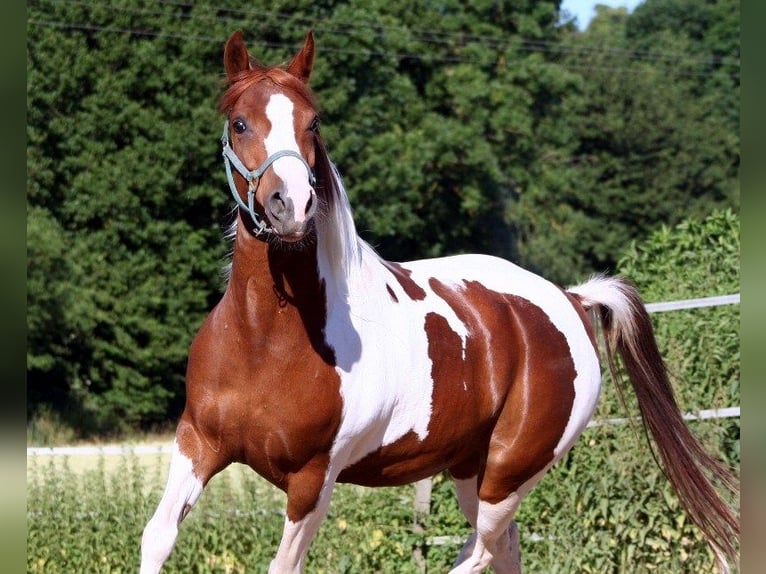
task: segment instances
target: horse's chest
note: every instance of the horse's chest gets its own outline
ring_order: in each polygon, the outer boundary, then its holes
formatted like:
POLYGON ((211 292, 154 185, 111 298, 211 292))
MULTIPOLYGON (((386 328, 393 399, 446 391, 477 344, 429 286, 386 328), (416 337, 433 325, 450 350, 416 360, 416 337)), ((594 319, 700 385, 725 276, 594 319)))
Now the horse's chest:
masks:
POLYGON ((190 352, 187 388, 191 414, 211 448, 221 450, 224 444, 229 458, 248 464, 275 484, 282 484, 285 474, 303 465, 318 453, 329 453, 340 423, 341 409, 340 378, 333 365, 327 362, 304 336, 303 344, 278 344, 237 330, 235 321, 221 314, 208 321, 197 336, 190 352))

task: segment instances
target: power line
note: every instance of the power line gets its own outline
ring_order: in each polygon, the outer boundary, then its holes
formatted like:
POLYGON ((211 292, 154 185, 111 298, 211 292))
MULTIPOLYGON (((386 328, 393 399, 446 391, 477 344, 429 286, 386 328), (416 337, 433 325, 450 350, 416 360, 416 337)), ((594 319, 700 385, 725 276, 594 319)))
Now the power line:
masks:
MULTIPOLYGON (((202 36, 191 36, 183 34, 170 33, 144 29, 137 29, 121 27, 109 27, 78 23, 74 24, 63 22, 29 19, 28 24, 57 28, 104 33, 113 33, 128 34, 141 37, 161 37, 220 43, 222 39, 202 36)), ((457 56, 437 56, 407 53, 394 53, 383 51, 351 49, 345 49, 326 47, 322 50, 328 52, 381 57, 389 57, 401 60, 411 59, 437 63, 482 63, 480 59, 457 56)), ((263 45, 273 48, 285 48, 292 47, 292 44, 276 42, 263 42, 263 45)))
MULTIPOLYGON (((110 11, 151 16, 163 16, 191 21, 223 21, 240 22, 243 17, 257 17, 257 22, 262 23, 265 15, 278 19, 280 28, 313 28, 324 33, 349 35, 368 29, 384 32, 397 32, 407 34, 408 38, 424 43, 452 47, 463 47, 466 42, 490 48, 514 48, 520 51, 539 52, 548 54, 593 55, 599 54, 625 57, 631 60, 641 60, 702 66, 729 65, 739 67, 739 59, 720 57, 697 58, 684 53, 672 53, 629 49, 611 46, 598 48, 568 45, 553 41, 523 39, 514 43, 508 37, 481 35, 471 33, 421 29, 374 23, 323 18, 319 20, 276 11, 252 10, 221 7, 214 7, 215 12, 209 15, 198 13, 184 13, 110 5, 110 11), (237 17, 223 16, 222 11, 237 17)), ((199 8, 199 5, 173 0, 154 0, 155 4, 188 9, 199 8)), ((95 3, 82 0, 42 0, 47 3, 92 7, 95 3)), ((447 61, 476 61, 451 56, 447 61)), ((406 54, 408 58, 425 59, 420 55, 406 54)), ((81 23, 72 26, 82 28, 94 25, 81 23)), ((287 44, 271 44, 275 47, 287 47, 287 44)), ((153 35, 166 35, 160 31, 153 35)), ((376 56, 383 52, 371 52, 376 56)), ((271 28, 275 25, 265 24, 271 28)), ((121 29, 126 32, 130 29, 121 29)))
MULTIPOLYGON (((85 23, 74 23, 46 20, 40 20, 33 18, 28 20, 28 24, 35 26, 41 26, 61 29, 102 33, 115 33, 141 37, 169 38, 212 43, 220 43, 222 38, 206 36, 172 33, 157 30, 112 26, 102 26, 85 23)), ((405 60, 416 60, 431 63, 464 63, 487 64, 486 60, 456 55, 438 55, 359 49, 324 47, 323 51, 333 53, 348 54, 405 60)), ((590 63, 578 63, 566 61, 544 62, 545 65, 555 64, 571 69, 583 69, 617 73, 640 74, 641 70, 625 66, 603 66, 590 63)), ((714 71, 673 70, 665 73, 669 76, 684 77, 700 77, 714 75, 714 71)), ((263 45, 272 48, 295 48, 291 43, 265 41, 263 45)), ((515 64, 506 62, 507 67, 515 64)))
MULTIPOLYGON (((491 36, 460 32, 452 32, 429 29, 421 29, 356 21, 347 21, 332 19, 331 22, 342 25, 342 30, 326 29, 330 31, 347 33, 349 29, 360 28, 370 28, 383 31, 401 31, 415 34, 412 38, 428 43, 452 43, 456 40, 468 40, 489 46, 508 45, 508 39, 503 36, 491 36), (429 38, 446 38, 448 41, 434 41, 429 38)), ((688 54, 629 49, 613 47, 599 48, 568 46, 555 41, 543 40, 528 40, 524 39, 518 49, 530 51, 582 53, 586 54, 601 53, 627 56, 633 59, 666 60, 676 61, 680 58, 690 58, 688 54)), ((246 16, 261 16, 265 13, 283 20, 297 19, 304 21, 307 26, 317 21, 307 17, 296 17, 292 14, 282 12, 240 9, 222 9, 246 16)), ((713 56, 709 58, 691 58, 691 60, 703 65, 725 64, 739 66, 739 59, 713 56)), ((154 0, 159 4, 172 5, 191 9, 195 5, 175 0, 154 0)), ((63 2, 76 0, 58 0, 63 2)))

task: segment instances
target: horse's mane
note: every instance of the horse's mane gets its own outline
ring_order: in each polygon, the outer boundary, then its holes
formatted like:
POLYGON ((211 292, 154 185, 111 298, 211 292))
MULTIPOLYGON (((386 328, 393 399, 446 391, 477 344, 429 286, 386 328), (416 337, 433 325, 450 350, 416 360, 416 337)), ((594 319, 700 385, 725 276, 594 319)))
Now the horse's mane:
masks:
MULTIPOLYGON (((317 131, 315 138, 315 163, 314 167, 316 178, 315 188, 319 202, 316 218, 318 248, 326 259, 329 268, 338 271, 336 279, 345 280, 361 264, 362 251, 373 250, 357 234, 348 197, 339 172, 330 159, 323 140, 317 131)), ((219 110, 226 115, 244 92, 256 84, 265 81, 272 82, 287 92, 302 100, 314 109, 318 109, 315 96, 308 86, 290 73, 278 67, 267 68, 255 62, 251 62, 252 68, 244 71, 235 76, 221 97, 219 104, 219 110)), ((236 233, 236 219, 225 235, 232 240, 236 233)), ((230 263, 223 272, 228 281, 230 271, 230 263)))

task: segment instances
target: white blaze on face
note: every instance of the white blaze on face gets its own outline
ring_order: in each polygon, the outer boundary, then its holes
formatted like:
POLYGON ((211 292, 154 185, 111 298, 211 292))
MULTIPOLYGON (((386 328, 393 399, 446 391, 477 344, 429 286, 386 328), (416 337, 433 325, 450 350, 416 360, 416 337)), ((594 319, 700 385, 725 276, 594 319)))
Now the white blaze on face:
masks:
MULTIPOLYGON (((289 150, 301 153, 295 137, 293 112, 294 108, 293 102, 283 94, 273 94, 266 107, 266 115, 271 125, 270 131, 264 142, 268 157, 279 151, 289 150)), ((295 210, 295 219, 298 223, 305 219, 306 207, 313 191, 308 180, 308 173, 305 166, 298 158, 287 156, 277 159, 271 166, 277 176, 282 180, 284 187, 284 197, 292 199, 295 210)))

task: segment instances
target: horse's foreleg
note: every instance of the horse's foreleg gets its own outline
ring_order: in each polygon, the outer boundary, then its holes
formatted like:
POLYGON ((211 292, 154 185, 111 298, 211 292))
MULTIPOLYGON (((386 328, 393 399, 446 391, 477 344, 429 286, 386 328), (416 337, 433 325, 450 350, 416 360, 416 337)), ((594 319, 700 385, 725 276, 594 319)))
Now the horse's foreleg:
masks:
POLYGON ((326 461, 316 459, 302 470, 290 477, 287 490, 288 503, 286 520, 281 541, 276 555, 269 567, 269 574, 298 574, 302 571, 310 544, 327 512, 334 487, 334 477, 328 477, 326 461))
POLYGON ((176 541, 179 526, 201 494, 209 476, 199 476, 192 458, 183 452, 178 439, 183 439, 182 444, 188 444, 190 435, 197 437, 195 433, 187 428, 181 423, 174 442, 168 479, 165 490, 156 511, 144 528, 141 544, 141 557, 140 574, 154 574, 158 573, 170 554, 176 541))

